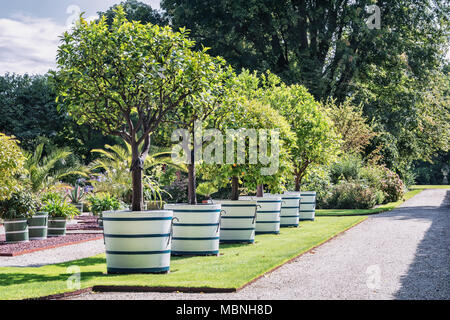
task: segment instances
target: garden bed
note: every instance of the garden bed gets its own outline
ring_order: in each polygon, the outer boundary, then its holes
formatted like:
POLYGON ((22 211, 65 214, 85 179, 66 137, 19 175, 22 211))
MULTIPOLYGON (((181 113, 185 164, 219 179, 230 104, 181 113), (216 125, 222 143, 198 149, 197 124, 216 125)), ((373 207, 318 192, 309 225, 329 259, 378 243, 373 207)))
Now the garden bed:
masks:
POLYGON ((98 226, 97 217, 89 216, 79 216, 74 219, 78 222, 74 224, 69 224, 67 225, 67 229, 68 231, 81 230, 103 230, 98 226))
POLYGON ((35 240, 27 242, 21 243, 15 243, 9 244, 5 242, 5 235, 0 235, 0 256, 7 256, 9 257, 21 255, 38 251, 50 249, 59 247, 64 246, 76 244, 88 241, 98 240, 103 238, 103 234, 93 233, 80 233, 76 234, 67 234, 66 236, 50 238, 43 240, 35 240))

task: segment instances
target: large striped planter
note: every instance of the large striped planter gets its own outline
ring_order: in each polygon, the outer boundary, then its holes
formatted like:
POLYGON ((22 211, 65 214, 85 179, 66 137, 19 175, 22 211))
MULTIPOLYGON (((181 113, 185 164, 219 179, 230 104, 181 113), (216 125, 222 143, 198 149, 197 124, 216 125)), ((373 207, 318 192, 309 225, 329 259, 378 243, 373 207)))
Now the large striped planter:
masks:
POLYGON ((48 231, 47 235, 48 237, 52 237, 65 236, 66 234, 66 225, 67 221, 65 217, 49 217, 48 220, 48 231))
POLYGON ((183 204, 166 204, 164 209, 173 210, 174 220, 173 228, 172 251, 172 255, 219 255, 219 250, 220 228, 221 204, 199 204, 195 205, 183 204))
POLYGON ((32 240, 42 240, 47 239, 48 227, 48 213, 44 212, 37 212, 37 213, 32 216, 32 217, 28 219, 29 239, 32 240))
POLYGON ((27 218, 19 218, 17 219, 5 219, 4 222, 5 235, 7 243, 13 243, 28 242, 29 240, 28 227, 27 218))
POLYGON ((107 273, 167 273, 170 268, 171 242, 170 240, 173 212, 169 210, 159 210, 157 211, 147 211, 137 212, 129 211, 103 212, 104 239, 106 251, 107 273))
POLYGON ((261 234, 279 234, 280 228, 280 224, 281 202, 282 202, 281 197, 277 196, 268 196, 264 197, 243 197, 243 199, 249 199, 257 201, 257 212, 255 233, 256 235, 261 234))
POLYGON ((299 223, 299 210, 300 192, 296 193, 274 194, 266 194, 263 196, 267 198, 272 197, 280 197, 282 201, 281 203, 280 220, 280 227, 298 227, 299 223))
POLYGON ((298 227, 299 223, 299 206, 301 197, 299 192, 285 192, 282 196, 281 216, 280 223, 280 227, 298 227))
POLYGON ((257 200, 213 200, 213 204, 221 204, 222 209, 222 213, 220 231, 220 243, 254 243, 255 235, 257 200))
POLYGON ((315 217, 316 196, 316 192, 312 191, 304 191, 306 192, 301 192, 300 209, 299 211, 300 215, 300 221, 309 220, 314 221, 315 217))

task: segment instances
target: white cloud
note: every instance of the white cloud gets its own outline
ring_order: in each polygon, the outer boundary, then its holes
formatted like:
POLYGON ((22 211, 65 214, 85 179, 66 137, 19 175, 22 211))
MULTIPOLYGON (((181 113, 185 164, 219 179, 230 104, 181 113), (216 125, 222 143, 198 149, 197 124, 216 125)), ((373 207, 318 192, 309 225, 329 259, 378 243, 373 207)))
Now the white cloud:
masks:
POLYGON ((37 73, 41 74, 45 73, 51 68, 55 68, 55 61, 57 49, 59 42, 59 36, 62 35, 66 28, 50 19, 36 18, 21 16, 16 16, 11 19, 0 19, 0 75, 7 72, 24 73, 37 73))

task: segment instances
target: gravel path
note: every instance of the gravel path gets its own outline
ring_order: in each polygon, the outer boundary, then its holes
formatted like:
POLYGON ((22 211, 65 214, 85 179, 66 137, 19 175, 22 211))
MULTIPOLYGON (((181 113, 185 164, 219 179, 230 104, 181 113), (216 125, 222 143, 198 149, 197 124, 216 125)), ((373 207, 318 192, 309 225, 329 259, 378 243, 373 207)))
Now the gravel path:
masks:
POLYGON ((424 191, 415 197, 407 201, 399 208, 388 213, 372 216, 364 222, 311 252, 286 265, 243 289, 239 293, 223 294, 146 293, 94 293, 81 295, 72 299, 178 299, 266 299, 270 300, 279 299, 450 299, 450 191, 437 189, 424 191))
POLYGON ((105 249, 103 239, 99 240, 90 241, 78 244, 65 246, 53 249, 44 250, 18 256, 14 257, 0 257, 0 267, 37 267, 45 265, 65 262, 90 257, 105 252, 105 249))

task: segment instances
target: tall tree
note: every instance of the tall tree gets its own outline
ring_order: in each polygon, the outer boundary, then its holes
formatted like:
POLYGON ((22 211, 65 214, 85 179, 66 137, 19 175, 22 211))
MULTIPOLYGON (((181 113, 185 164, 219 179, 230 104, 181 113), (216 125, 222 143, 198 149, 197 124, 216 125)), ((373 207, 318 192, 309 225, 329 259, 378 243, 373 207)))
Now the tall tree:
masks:
POLYGON ((150 134, 155 131, 171 110, 178 108, 199 92, 207 92, 212 79, 216 78, 217 59, 213 58, 202 51, 191 50, 194 44, 187 36, 186 30, 175 32, 169 27, 162 28, 156 25, 127 21, 124 9, 119 6, 115 11, 115 17, 111 26, 107 26, 105 16, 100 21, 88 23, 82 18, 73 30, 64 34, 57 56, 58 72, 54 73, 62 106, 81 123, 85 123, 105 133, 119 137, 131 145, 132 153, 132 162, 131 167, 133 188, 132 211, 139 211, 143 210, 143 196, 142 175, 143 165, 150 149, 150 134))

